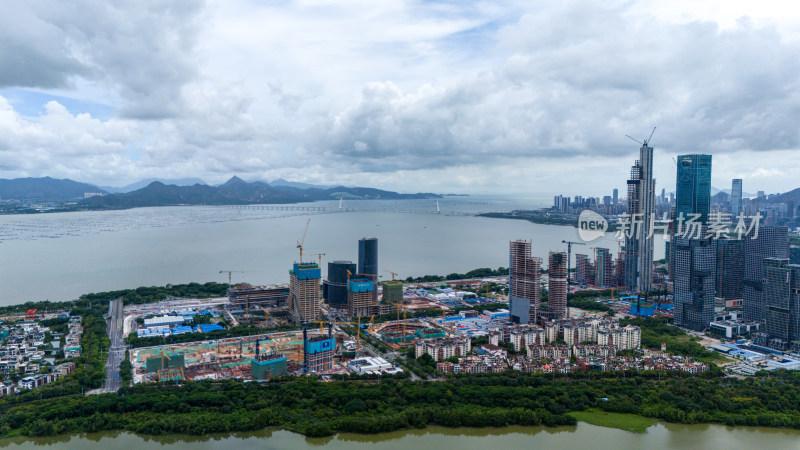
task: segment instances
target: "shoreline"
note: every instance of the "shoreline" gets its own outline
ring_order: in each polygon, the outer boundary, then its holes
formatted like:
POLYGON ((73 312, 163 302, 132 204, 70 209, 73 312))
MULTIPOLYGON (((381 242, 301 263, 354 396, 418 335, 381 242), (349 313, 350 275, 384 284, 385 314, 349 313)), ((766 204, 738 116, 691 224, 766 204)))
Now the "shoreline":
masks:
POLYGON ((472 439, 495 440, 518 435, 524 439, 536 438, 537 436, 559 438, 564 432, 574 437, 581 433, 604 433, 635 439, 659 432, 676 433, 701 433, 706 432, 762 434, 769 436, 779 436, 793 442, 800 437, 800 429, 754 426, 731 426, 720 424, 678 424, 657 420, 643 433, 637 433, 617 428, 597 425, 581 421, 577 425, 557 426, 534 426, 512 425, 497 427, 447 427, 436 425, 376 433, 364 433, 340 432, 328 437, 312 438, 281 427, 267 427, 257 430, 195 435, 181 433, 157 435, 121 430, 112 430, 64 434, 48 437, 35 437, 19 436, 0 438, 0 447, 35 445, 39 447, 56 446, 60 448, 65 444, 102 446, 104 440, 130 440, 125 445, 138 444, 148 448, 161 448, 174 445, 218 444, 222 449, 231 444, 260 443, 289 440, 295 443, 304 443, 313 448, 337 444, 345 446, 367 445, 371 446, 388 444, 410 439, 415 443, 420 439, 472 439))

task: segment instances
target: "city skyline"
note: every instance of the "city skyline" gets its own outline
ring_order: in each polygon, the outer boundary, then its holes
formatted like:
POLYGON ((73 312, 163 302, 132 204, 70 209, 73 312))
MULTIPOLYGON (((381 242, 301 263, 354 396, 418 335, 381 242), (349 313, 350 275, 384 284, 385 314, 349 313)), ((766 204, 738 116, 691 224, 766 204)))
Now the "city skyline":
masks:
POLYGON ((550 5, 476 3, 456 6, 445 2, 348 3, 344 4, 286 3, 265 5, 214 1, 175 5, 165 2, 151 6, 78 4, 75 9, 49 3, 23 4, 0 19, 0 44, 11 50, 0 59, 1 178, 53 176, 104 185, 122 185, 145 178, 201 178, 214 185, 236 175, 249 179, 374 186, 403 192, 409 186, 435 192, 496 193, 585 190, 611 191, 624 176, 632 150, 626 134, 642 139, 656 125, 653 177, 671 186, 674 155, 697 151, 715 155, 715 186, 728 187, 732 178, 742 178, 746 186, 772 193, 792 189, 800 174, 800 161, 789 156, 800 146, 800 137, 788 131, 798 100, 792 95, 800 81, 796 56, 800 33, 800 14, 776 3, 704 5, 686 1, 668 8, 655 2, 614 2, 600 6, 587 2, 550 5), (594 180, 596 172, 608 173, 608 179, 594 180))

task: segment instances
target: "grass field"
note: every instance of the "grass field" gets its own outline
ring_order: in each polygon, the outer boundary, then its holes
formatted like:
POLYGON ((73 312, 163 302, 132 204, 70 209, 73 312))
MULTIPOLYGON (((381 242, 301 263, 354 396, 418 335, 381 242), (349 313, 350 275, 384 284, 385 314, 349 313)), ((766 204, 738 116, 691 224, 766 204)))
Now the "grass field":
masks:
POLYGON ((569 415, 580 421, 599 426, 620 429, 627 431, 638 433, 644 433, 648 427, 656 423, 656 419, 649 418, 638 415, 607 412, 597 409, 591 409, 584 411, 569 412, 569 415))

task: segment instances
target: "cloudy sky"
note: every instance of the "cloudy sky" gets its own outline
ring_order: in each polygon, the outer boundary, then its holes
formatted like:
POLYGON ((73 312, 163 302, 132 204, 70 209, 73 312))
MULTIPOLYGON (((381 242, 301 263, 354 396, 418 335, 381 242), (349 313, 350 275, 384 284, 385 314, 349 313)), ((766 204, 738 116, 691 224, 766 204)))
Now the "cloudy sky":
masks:
POLYGON ((615 187, 622 188, 639 146, 624 135, 644 138, 657 126, 653 139, 658 189, 674 190, 673 156, 684 153, 713 154, 713 186, 729 189, 731 177, 744 178, 744 191, 780 192, 800 186, 800 9, 785 1, 671 1, 543 2, 356 0, 337 2, 315 1, 176 0, 166 1, 3 0, 0 21, 0 178, 51 176, 108 185, 124 185, 142 178, 196 177, 218 184, 231 177, 372 186, 406 192, 531 193, 603 194, 615 187))

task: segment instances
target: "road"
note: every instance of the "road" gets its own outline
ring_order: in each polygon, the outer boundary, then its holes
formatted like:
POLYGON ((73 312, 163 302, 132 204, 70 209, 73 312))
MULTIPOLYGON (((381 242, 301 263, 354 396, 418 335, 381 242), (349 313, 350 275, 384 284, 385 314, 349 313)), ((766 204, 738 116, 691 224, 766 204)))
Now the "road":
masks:
POLYGON ((109 317, 107 327, 107 331, 111 342, 106 365, 106 378, 104 388, 105 392, 115 392, 121 387, 121 382, 119 375, 120 365, 125 355, 126 346, 123 340, 122 330, 123 324, 123 306, 122 299, 111 300, 109 307, 109 317))

